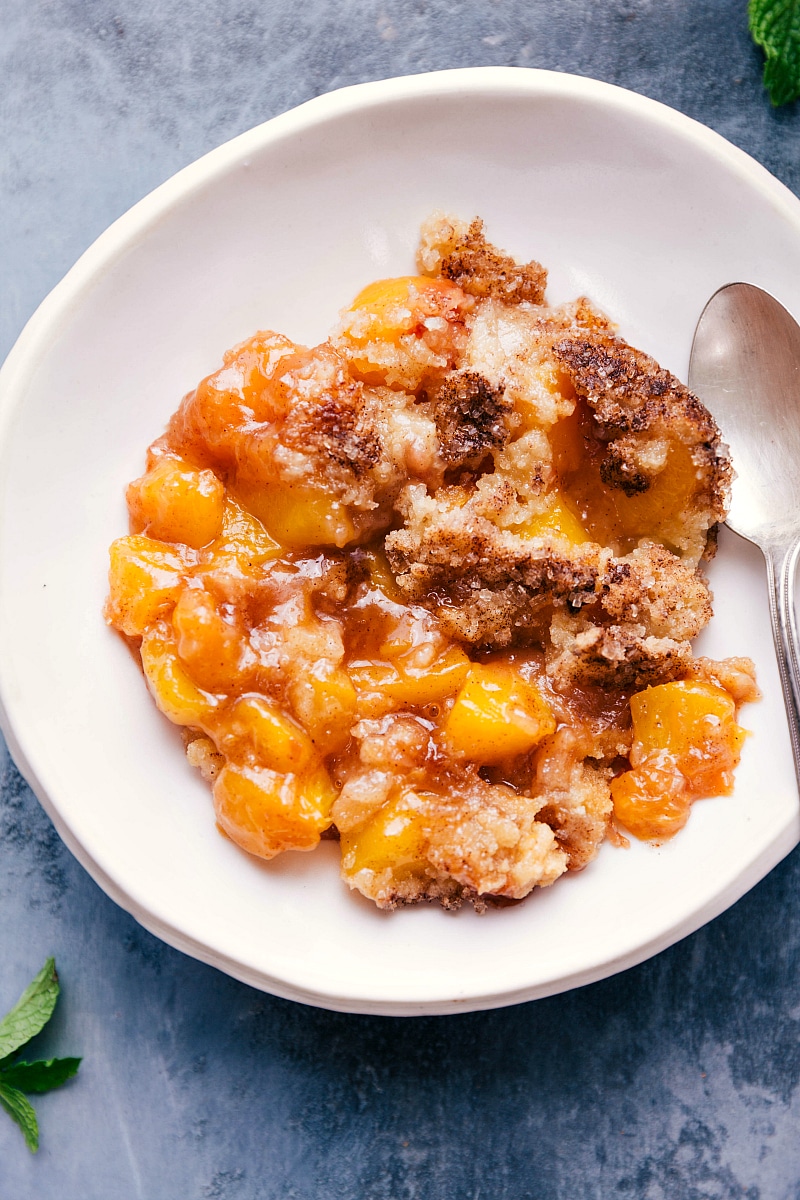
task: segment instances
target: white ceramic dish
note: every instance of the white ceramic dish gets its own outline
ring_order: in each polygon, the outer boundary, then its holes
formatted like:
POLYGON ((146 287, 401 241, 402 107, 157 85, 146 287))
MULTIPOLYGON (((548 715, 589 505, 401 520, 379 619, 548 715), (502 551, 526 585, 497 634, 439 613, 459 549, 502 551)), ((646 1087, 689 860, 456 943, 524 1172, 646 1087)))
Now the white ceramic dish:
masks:
POLYGON ((800 838, 797 794, 768 621, 760 553, 727 534, 711 570, 717 613, 698 648, 713 655, 750 654, 756 661, 765 699, 744 713, 751 730, 732 798, 697 803, 685 832, 661 850, 635 843, 627 853, 606 845, 594 865, 517 907, 479 916, 425 908, 382 914, 338 882, 336 846, 264 864, 243 854, 216 833, 207 788, 185 763, 178 731, 159 716, 125 647, 102 623, 108 543, 126 528, 123 485, 140 472, 143 455, 184 392, 218 364, 223 351, 258 328, 275 327, 306 343, 324 337, 339 308, 370 279, 411 270, 419 220, 435 207, 486 218, 491 238, 521 257, 537 257, 551 269, 550 298, 558 302, 584 291, 616 318, 624 335, 685 378, 694 323, 711 292, 732 279, 751 280, 800 312, 800 203, 760 166, 707 129, 654 102, 598 82, 546 72, 488 68, 420 76, 351 88, 318 99, 245 134, 179 173, 113 225, 88 251, 32 318, 0 375, 0 692, 3 727, 15 758, 72 851, 110 895, 164 940, 268 992, 336 1009, 394 1014, 445 1013, 510 1004, 599 979, 661 950, 723 910, 763 876, 800 838))

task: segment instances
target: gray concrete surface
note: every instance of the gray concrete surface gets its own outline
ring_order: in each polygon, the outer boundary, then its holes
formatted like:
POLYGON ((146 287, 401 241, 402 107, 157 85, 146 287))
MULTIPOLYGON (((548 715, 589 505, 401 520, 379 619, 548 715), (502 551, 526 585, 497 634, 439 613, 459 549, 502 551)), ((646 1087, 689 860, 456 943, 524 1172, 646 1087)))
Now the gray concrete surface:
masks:
MULTIPOLYGON (((85 1055, 79 1079, 38 1101, 43 1149, 31 1158, 16 1128, 0 1113, 0 1200, 609 1200, 796 1200, 800 1195, 800 898, 800 860, 795 853, 727 914, 665 954, 616 978, 567 995, 488 1014, 406 1021, 330 1014, 264 996, 167 948, 111 903, 69 855, 6 755, 0 758, 0 1009, 7 1008, 50 952, 56 954, 64 989, 57 1016, 40 1041, 40 1052, 85 1055)), ((4 355, 40 300, 106 224, 177 169, 233 135, 318 93, 352 82, 455 66, 497 64, 541 66, 598 77, 655 97, 712 126, 753 155, 796 191, 800 188, 800 111, 773 111, 760 85, 761 55, 748 39, 744 0, 310 0, 300 7, 283 0, 0 0, 0 356, 4 355)))

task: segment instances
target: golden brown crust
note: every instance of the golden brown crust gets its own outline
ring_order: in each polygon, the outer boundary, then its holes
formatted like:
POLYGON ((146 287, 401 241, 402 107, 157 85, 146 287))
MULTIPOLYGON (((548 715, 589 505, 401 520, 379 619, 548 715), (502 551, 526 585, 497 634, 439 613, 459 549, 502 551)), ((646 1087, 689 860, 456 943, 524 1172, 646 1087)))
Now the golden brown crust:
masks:
POLYGON ((485 895, 520 900, 536 887, 549 886, 567 870, 569 858, 549 824, 537 817, 544 801, 486 781, 474 773, 453 781, 446 794, 406 792, 422 822, 425 862, 401 877, 390 868, 381 870, 353 869, 346 854, 342 861, 345 880, 383 908, 434 899, 452 908, 467 900, 475 904, 485 895))
MULTIPOLYGON (((693 516, 701 522, 705 533, 725 518, 732 473, 728 452, 714 420, 698 398, 650 356, 628 345, 621 338, 599 332, 590 336, 568 337, 556 342, 552 352, 569 377, 577 395, 587 401, 593 411, 599 439, 608 445, 601 466, 602 481, 610 488, 620 489, 628 496, 645 493, 653 482, 653 450, 662 438, 667 445, 679 443, 689 451, 698 481, 692 498, 693 516)), ((659 468, 663 468, 663 453, 658 455, 659 468)))
POLYGON ((703 576, 660 545, 649 543, 638 548, 625 558, 613 560, 599 586, 600 607, 605 619, 615 622, 643 623, 651 635, 684 641, 696 637, 712 616, 711 595, 703 576))
POLYGON ((613 807, 610 792, 611 768, 582 758, 583 747, 579 745, 575 732, 568 727, 563 727, 537 751, 532 794, 543 803, 537 817, 551 827, 559 844, 568 856, 569 870, 582 870, 596 855, 607 833, 613 807))
POLYGON ((319 395, 311 402, 300 403, 289 412, 282 441, 297 452, 304 452, 317 457, 317 468, 324 462, 330 462, 359 478, 366 474, 379 461, 381 450, 380 443, 365 419, 364 406, 359 387, 352 385, 319 395))
POLYGON ((453 372, 446 377, 434 398, 433 413, 442 457, 449 467, 479 462, 489 451, 501 448, 509 438, 510 431, 505 420, 511 405, 504 399, 502 387, 492 387, 485 378, 475 371, 453 372))
POLYGON ((431 870, 424 874, 410 875, 401 880, 388 870, 384 875, 368 882, 361 881, 349 884, 371 900, 382 910, 392 911, 400 907, 422 903, 437 903, 447 911, 456 911, 465 903, 471 904, 476 912, 483 913, 486 909, 486 900, 473 889, 466 887, 446 874, 440 875, 431 870))
POLYGON ((475 645, 502 646, 527 643, 540 627, 541 614, 548 614, 554 603, 579 605, 595 596, 598 577, 602 576, 611 554, 592 543, 573 549, 557 537, 531 540, 503 529, 476 512, 473 504, 459 505, 457 492, 430 498, 418 488, 409 488, 399 502, 405 517, 404 527, 386 536, 386 551, 400 587, 409 600, 434 605, 439 619, 450 636, 475 645))
POLYGON ((539 305, 544 302, 547 272, 537 261, 519 265, 514 258, 501 252, 485 239, 483 221, 476 217, 469 225, 437 214, 423 229, 423 243, 418 257, 421 269, 454 282, 467 293, 479 298, 494 297, 508 304, 529 303, 539 305))
POLYGON ((761 692, 756 682, 755 667, 751 659, 741 656, 718 660, 702 657, 694 659, 687 677, 700 679, 722 688, 729 693, 737 705, 755 702, 761 698, 761 692))
POLYGON ((663 659, 666 676, 675 678, 676 663, 686 664, 687 641, 704 627, 711 615, 711 597, 703 577, 660 545, 646 544, 621 560, 592 542, 576 548, 557 536, 529 539, 502 529, 476 513, 473 504, 458 504, 458 490, 434 499, 410 488, 401 500, 406 518, 404 528, 386 535, 386 549, 400 588, 411 601, 435 604, 438 618, 449 635, 472 645, 500 647, 543 641, 543 627, 555 607, 566 630, 585 636, 558 669, 573 678, 614 683, 624 659, 630 659, 630 678, 653 680, 663 659))
POLYGON ((346 358, 352 377, 372 385, 383 385, 402 391, 418 394, 437 385, 446 373, 456 368, 462 358, 468 318, 474 307, 474 297, 455 286, 430 287, 427 280, 411 280, 383 307, 380 317, 357 304, 345 311, 330 343, 346 358), (393 335, 386 337, 386 323, 393 327, 393 335))
POLYGON ((166 440, 171 450, 202 466, 208 463, 230 483, 251 489, 277 484, 290 487, 322 486, 345 502, 363 508, 372 507, 376 473, 380 474, 383 447, 373 425, 374 396, 350 375, 346 360, 328 343, 311 349, 288 346, 279 335, 263 331, 226 356, 225 365, 186 396, 170 424, 166 440), (246 381, 256 365, 265 377, 260 392, 253 397, 246 381), (220 397, 225 400, 225 417, 220 418, 220 397))
POLYGON ((560 612, 554 618, 550 628, 550 645, 548 649, 548 672, 559 690, 567 690, 576 683, 612 686, 633 691, 655 684, 669 682, 684 676, 691 665, 691 646, 689 642, 649 634, 643 624, 595 624, 583 616, 574 617, 560 612))

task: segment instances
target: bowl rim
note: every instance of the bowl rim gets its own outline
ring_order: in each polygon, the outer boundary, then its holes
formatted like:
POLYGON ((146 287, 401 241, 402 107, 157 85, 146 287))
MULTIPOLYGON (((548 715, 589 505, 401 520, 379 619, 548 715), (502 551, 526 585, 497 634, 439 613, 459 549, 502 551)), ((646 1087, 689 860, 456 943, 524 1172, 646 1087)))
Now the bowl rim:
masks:
MULTIPOLYGON (((701 149, 758 191, 800 233, 800 200, 752 157, 706 126, 660 102, 613 84, 573 74, 522 67, 470 67, 389 78, 348 86, 311 99, 240 134, 187 165, 143 197, 101 233, 39 305, 22 330, 0 371, 0 483, 7 477, 9 433, 41 351, 54 340, 72 310, 97 280, 118 262, 128 248, 191 195, 247 161, 247 155, 349 114, 417 99, 463 95, 505 98, 562 98, 588 100, 672 131, 701 149)), ((502 992, 447 998, 422 995, 397 1002, 339 990, 338 994, 316 991, 241 963, 184 932, 128 883, 123 888, 100 859, 83 844, 47 789, 46 770, 37 771, 23 731, 15 727, 12 683, 4 638, 0 638, 0 726, 12 757, 68 848, 103 890, 142 925, 170 945, 253 986, 282 997, 338 1011, 395 1015, 432 1015, 505 1006, 553 994, 600 980, 641 962, 684 937, 726 909, 756 883, 800 841, 800 812, 748 869, 713 899, 713 904, 682 918, 662 933, 613 960, 607 959, 543 984, 502 992)))

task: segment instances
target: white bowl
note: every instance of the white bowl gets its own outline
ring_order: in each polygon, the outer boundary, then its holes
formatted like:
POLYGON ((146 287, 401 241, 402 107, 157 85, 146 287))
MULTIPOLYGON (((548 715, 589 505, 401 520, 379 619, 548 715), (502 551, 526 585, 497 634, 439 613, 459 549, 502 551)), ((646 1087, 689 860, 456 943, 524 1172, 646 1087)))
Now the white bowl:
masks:
POLYGON ((339 882, 336 845, 262 864, 217 834, 207 787, 185 762, 179 732, 158 714, 127 649, 102 621, 109 542, 127 528, 123 486, 141 471, 144 451, 187 390, 219 363, 223 351, 259 328, 274 327, 305 343, 323 339, 340 309, 368 280, 411 271, 419 221, 434 207, 485 218, 491 239, 520 257, 536 257, 551 269, 549 296, 556 302, 585 292, 617 320, 624 336, 685 378, 694 324, 712 291, 733 279, 752 280, 800 312, 800 203, 759 165, 710 131, 657 103, 596 81, 539 71, 486 68, 418 76, 349 88, 310 102, 237 138, 179 173, 119 220, 91 247, 30 320, 0 375, 0 692, 3 728, 15 759, 71 849, 104 889, 148 928, 175 946, 269 992, 334 1009, 393 1014, 444 1013, 509 1004, 593 981, 640 961, 695 929, 737 899, 797 843, 800 833, 797 792, 769 625, 760 553, 728 534, 711 569, 717 613, 697 648, 712 655, 751 654, 765 697, 744 712, 749 738, 732 797, 697 803, 686 830, 660 850, 635 842, 627 852, 606 844, 590 868, 517 906, 480 917, 427 907, 382 914, 339 882))

